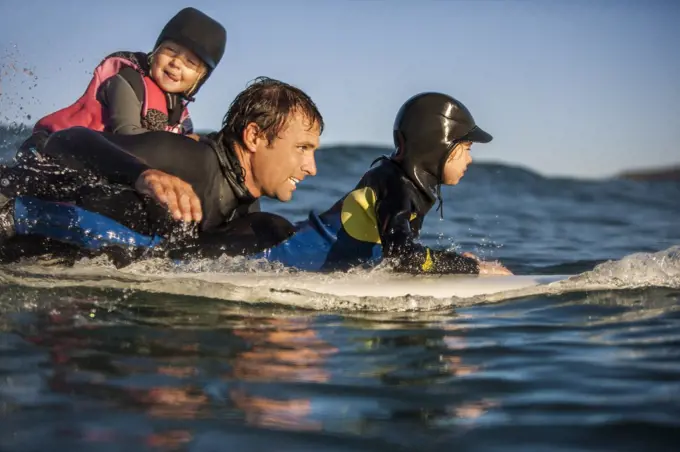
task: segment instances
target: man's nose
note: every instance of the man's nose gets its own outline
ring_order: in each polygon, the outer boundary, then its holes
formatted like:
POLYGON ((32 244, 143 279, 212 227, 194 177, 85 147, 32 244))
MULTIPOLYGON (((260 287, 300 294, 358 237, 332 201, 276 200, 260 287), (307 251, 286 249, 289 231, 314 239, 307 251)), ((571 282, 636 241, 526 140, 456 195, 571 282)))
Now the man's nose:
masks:
POLYGON ((304 172, 311 176, 315 176, 317 174, 317 170, 314 153, 312 152, 308 158, 307 158, 303 164, 302 168, 304 172))

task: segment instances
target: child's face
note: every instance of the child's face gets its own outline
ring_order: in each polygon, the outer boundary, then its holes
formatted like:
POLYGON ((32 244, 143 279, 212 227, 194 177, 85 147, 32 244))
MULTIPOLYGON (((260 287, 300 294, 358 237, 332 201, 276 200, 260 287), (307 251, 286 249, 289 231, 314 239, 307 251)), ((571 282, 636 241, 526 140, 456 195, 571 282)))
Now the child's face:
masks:
POLYGON ((193 89, 205 72, 205 67, 201 60, 191 51, 180 45, 170 41, 166 41, 161 44, 153 55, 151 69, 151 76, 161 89, 170 93, 186 93, 193 89))
POLYGON ((467 141, 457 144, 449 156, 444 168, 443 171, 442 183, 446 185, 453 185, 457 184, 463 176, 468 166, 472 161, 470 154, 470 149, 473 142, 467 141))

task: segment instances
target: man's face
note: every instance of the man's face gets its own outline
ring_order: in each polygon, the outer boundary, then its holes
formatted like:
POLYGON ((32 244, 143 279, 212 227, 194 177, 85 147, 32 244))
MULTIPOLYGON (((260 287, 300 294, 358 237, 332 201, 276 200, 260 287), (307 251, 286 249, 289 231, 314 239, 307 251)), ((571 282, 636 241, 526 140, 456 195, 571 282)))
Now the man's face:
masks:
POLYGON ((320 130, 317 123, 312 124, 308 118, 297 112, 290 115, 288 121, 279 134, 270 144, 266 139, 259 140, 254 154, 252 158, 252 174, 254 184, 260 188, 261 194, 285 202, 290 200, 297 184, 303 180, 308 175, 312 176, 316 175, 316 167, 314 154, 319 145, 320 130))

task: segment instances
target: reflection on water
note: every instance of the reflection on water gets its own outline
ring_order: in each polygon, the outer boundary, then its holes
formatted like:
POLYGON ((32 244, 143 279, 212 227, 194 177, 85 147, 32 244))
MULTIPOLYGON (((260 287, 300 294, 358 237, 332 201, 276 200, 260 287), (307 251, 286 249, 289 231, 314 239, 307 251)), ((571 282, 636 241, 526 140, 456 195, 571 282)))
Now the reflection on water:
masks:
POLYGON ((43 450, 47 447, 99 451, 103 447, 166 450, 209 450, 231 441, 247 450, 262 446, 266 450, 388 450, 449 450, 453 446, 501 448, 521 443, 543 450, 551 449, 550 435, 562 436, 564 443, 587 450, 590 444, 609 444, 612 450, 631 450, 623 439, 642 429, 650 434, 649 446, 661 450, 674 438, 680 413, 680 318, 677 291, 650 290, 624 293, 580 294, 463 309, 457 312, 399 315, 347 315, 310 313, 282 309, 254 308, 208 300, 137 295, 123 297, 94 291, 67 294, 36 292, 28 294, 33 306, 12 306, 9 297, 3 297, 0 378, 2 450, 43 450))

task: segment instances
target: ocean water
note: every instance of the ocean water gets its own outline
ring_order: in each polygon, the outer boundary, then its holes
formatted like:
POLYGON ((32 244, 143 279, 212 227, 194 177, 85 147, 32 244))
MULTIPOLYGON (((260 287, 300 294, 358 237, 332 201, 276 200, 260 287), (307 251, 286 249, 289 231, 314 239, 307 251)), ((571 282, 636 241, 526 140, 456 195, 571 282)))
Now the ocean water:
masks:
MULTIPOLYGON (((3 452, 57 450, 102 451, 247 451, 373 451, 386 450, 441 451, 605 451, 678 450, 680 434, 680 182, 636 182, 616 179, 586 180, 547 178, 521 168, 488 163, 472 165, 460 186, 444 188, 444 220, 433 210, 426 220, 422 238, 428 245, 470 252, 506 263, 516 274, 579 274, 558 292, 536 291, 521 296, 435 301, 415 298, 342 300, 305 293, 264 295, 236 285, 187 278, 236 271, 267 274, 278 270, 235 260, 220 260, 179 268, 153 261, 118 270, 101 261, 82 261, 74 270, 26 262, 0 267, 0 448, 3 452)), ((318 151, 318 176, 302 182, 291 203, 264 202, 264 207, 297 221, 311 209, 323 210, 354 185, 371 161, 386 149, 363 147, 334 147, 318 151)), ((12 137, 6 138, 2 157, 11 159, 12 137)), ((372 277, 380 283, 381 268, 372 277)))

